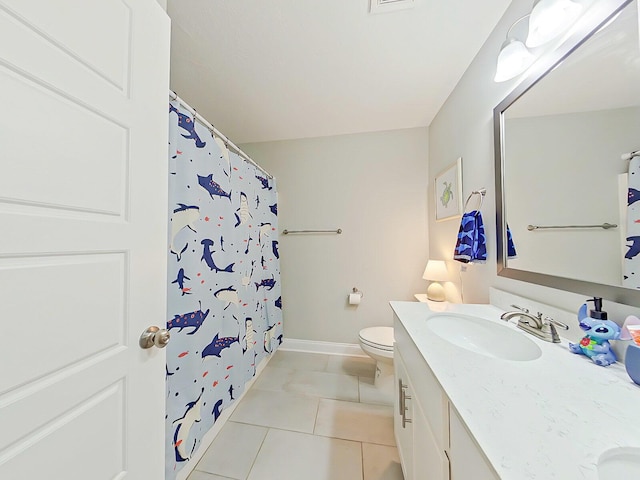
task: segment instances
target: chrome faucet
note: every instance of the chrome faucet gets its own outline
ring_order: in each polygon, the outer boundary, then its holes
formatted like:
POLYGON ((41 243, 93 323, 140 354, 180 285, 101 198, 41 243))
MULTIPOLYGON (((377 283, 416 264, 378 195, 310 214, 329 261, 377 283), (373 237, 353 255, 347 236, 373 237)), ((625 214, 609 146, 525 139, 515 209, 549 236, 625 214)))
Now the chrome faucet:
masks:
POLYGON ((541 331, 543 325, 542 322, 542 315, 539 311, 536 317, 527 311, 522 310, 515 310, 517 311, 506 312, 502 314, 500 318, 507 321, 515 317, 519 317, 518 324, 525 323, 541 331), (532 326, 530 322, 535 323, 532 326), (523 321, 523 317, 527 319, 523 321))
POLYGON ((560 338, 557 332, 556 326, 566 330, 570 329, 567 325, 563 323, 546 316, 539 312, 535 315, 531 314, 527 309, 511 305, 518 310, 503 313, 500 318, 507 321, 515 317, 518 317, 517 327, 545 341, 556 343, 560 343, 560 338))

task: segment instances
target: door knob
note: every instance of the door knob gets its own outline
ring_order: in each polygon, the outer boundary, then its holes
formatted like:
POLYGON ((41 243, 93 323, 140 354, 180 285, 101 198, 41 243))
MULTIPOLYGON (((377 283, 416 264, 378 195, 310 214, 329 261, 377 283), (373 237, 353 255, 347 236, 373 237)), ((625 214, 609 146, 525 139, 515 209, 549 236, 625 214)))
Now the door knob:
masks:
POLYGON ((170 339, 170 332, 166 329, 161 329, 156 326, 150 326, 141 334, 139 342, 140 348, 147 349, 155 346, 159 348, 163 348, 169 343, 170 339))

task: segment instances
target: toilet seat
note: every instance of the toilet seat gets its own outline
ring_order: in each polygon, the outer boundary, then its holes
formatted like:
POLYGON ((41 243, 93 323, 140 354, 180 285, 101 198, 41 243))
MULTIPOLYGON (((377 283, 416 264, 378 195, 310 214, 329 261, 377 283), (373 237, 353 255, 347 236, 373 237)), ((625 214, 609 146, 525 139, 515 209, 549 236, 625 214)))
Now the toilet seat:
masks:
POLYGON ((375 349, 393 353, 394 337, 393 327, 370 327, 361 330, 359 333, 359 339, 363 344, 375 349))

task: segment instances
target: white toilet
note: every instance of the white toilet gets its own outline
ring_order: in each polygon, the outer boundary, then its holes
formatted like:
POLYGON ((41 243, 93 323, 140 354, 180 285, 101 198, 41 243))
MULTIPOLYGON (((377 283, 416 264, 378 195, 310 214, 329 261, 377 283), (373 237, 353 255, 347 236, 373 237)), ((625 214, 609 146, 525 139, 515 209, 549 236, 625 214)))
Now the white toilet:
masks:
POLYGON ((362 329, 359 333, 359 342, 361 347, 364 352, 376 361, 375 387, 386 394, 393 395, 394 387, 394 370, 393 366, 394 332, 393 327, 371 327, 362 329))

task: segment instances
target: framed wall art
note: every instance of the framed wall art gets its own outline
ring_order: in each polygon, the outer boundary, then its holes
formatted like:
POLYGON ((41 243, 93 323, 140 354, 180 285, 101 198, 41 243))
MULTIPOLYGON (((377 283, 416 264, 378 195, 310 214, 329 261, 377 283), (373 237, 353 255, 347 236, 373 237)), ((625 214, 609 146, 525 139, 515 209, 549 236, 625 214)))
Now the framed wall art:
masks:
POLYGON ((441 221, 462 216, 462 158, 460 157, 452 164, 436 176, 434 181, 435 203, 436 207, 435 211, 436 217, 436 221, 441 221))

